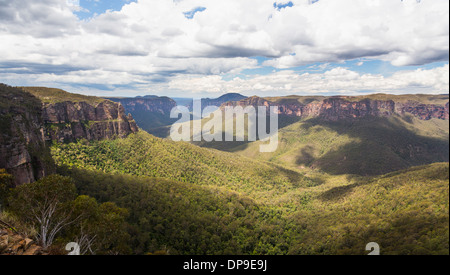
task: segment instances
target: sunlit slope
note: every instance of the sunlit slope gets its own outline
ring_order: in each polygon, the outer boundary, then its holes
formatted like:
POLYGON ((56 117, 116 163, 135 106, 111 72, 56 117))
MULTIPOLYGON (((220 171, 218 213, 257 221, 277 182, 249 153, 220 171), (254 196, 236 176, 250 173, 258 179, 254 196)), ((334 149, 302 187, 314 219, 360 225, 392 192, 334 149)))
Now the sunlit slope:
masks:
POLYGON ((368 242, 377 242, 381 248, 381 254, 449 254, 449 163, 437 163, 431 165, 416 167, 371 179, 358 178, 350 179, 348 184, 341 185, 338 177, 331 179, 327 184, 311 189, 309 198, 305 203, 305 210, 298 211, 289 218, 290 222, 288 227, 296 233, 289 250, 289 254, 367 254, 365 247, 368 242))
POLYGON ((277 151, 273 153, 259 153, 259 142, 250 143, 242 145, 237 144, 229 150, 244 156, 274 162, 294 168, 302 169, 307 168, 319 169, 328 173, 335 174, 379 175, 413 166, 438 162, 447 162, 449 158, 449 126, 448 121, 435 119, 425 121, 409 116, 402 117, 394 116, 389 118, 367 118, 355 120, 344 120, 336 122, 325 121, 319 118, 314 118, 296 122, 280 130, 280 143, 277 151))
POLYGON ((40 99, 44 103, 49 103, 51 104, 70 101, 71 102, 83 102, 94 105, 98 104, 102 102, 107 101, 105 99, 93 96, 87 96, 79 94, 70 93, 63 90, 54 88, 38 87, 19 87, 23 90, 35 96, 40 99))
POLYGON ((256 198, 263 198, 275 193, 283 193, 302 185, 308 184, 311 180, 305 177, 300 173, 270 164, 264 163, 237 155, 198 147, 184 142, 176 142, 160 139, 141 131, 124 139, 107 140, 90 143, 83 141, 77 143, 54 145, 51 150, 57 165, 62 165, 106 172, 164 178, 194 184, 222 187, 246 194, 251 194, 256 198))
POLYGON ((449 195, 449 163, 438 163, 414 168, 378 177, 340 176, 323 175, 322 182, 289 190, 282 197, 270 192, 264 201, 256 202, 250 197, 242 196, 221 188, 206 185, 200 186, 156 178, 140 177, 79 169, 63 169, 59 171, 74 178, 81 193, 95 197, 100 201, 112 201, 130 210, 129 221, 132 226, 133 245, 136 253, 163 251, 175 254, 254 254, 258 255, 273 254, 367 254, 366 243, 375 242, 380 245, 381 254, 449 254, 449 215, 448 211, 449 195), (281 207, 288 204, 292 205, 289 209, 281 207))

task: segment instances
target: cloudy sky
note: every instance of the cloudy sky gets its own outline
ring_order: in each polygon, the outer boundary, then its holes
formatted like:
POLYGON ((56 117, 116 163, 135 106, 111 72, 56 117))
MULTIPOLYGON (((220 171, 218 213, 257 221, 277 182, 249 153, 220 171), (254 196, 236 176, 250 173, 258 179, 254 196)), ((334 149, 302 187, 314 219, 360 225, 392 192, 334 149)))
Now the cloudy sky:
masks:
POLYGON ((61 88, 71 92, 104 96, 132 96, 152 94, 180 97, 216 97, 229 92, 238 92, 248 96, 255 95, 365 94, 379 92, 400 94, 409 93, 423 93, 438 94, 449 93, 449 0, 443 0, 191 0, 0 0, 0 82, 15 86, 43 86, 61 88))

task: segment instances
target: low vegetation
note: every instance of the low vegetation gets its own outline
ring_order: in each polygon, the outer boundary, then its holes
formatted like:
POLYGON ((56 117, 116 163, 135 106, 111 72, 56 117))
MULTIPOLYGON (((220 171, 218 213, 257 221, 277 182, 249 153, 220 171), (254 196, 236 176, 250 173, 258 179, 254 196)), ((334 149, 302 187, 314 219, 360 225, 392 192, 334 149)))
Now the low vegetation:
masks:
POLYGON ((98 204, 95 199, 84 195, 78 195, 72 178, 56 175, 51 175, 33 183, 23 185, 12 189, 8 189, 4 193, 6 214, 1 214, 10 220, 18 228, 11 228, 17 232, 32 237, 45 249, 64 251, 65 245, 70 242, 76 241, 80 245, 82 254, 126 254, 131 253, 125 219, 128 215, 128 211, 109 202, 98 204))
POLYGON ((70 93, 60 89, 41 87, 19 87, 24 91, 33 95, 38 98, 44 103, 54 104, 56 103, 69 101, 74 103, 79 102, 85 102, 91 104, 98 104, 105 101, 105 99, 93 96, 87 96, 78 94, 70 93))

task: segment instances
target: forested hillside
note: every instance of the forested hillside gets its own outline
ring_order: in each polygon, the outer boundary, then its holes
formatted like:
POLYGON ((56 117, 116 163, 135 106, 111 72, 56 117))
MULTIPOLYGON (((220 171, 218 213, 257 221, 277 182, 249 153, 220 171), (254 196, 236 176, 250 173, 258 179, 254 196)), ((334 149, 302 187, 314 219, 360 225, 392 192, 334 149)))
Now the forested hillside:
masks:
POLYGON ((282 196, 275 194, 265 197, 273 203, 258 202, 257 195, 241 195, 211 186, 199 186, 162 179, 130 176, 122 174, 108 174, 76 168, 61 168, 60 173, 76 178, 78 192, 95 197, 100 201, 111 201, 129 210, 131 214, 127 220, 131 226, 129 230, 132 240, 129 245, 135 253, 153 253, 197 255, 230 254, 296 254, 367 254, 365 247, 368 242, 379 242, 382 254, 449 254, 448 186, 449 172, 448 163, 420 167, 375 178, 323 176, 321 184, 291 190, 282 196))
MULTIPOLYGON (((433 119, 425 121, 409 116, 394 116, 387 118, 373 117, 355 120, 345 120, 334 122, 318 118, 307 119, 292 123, 279 131, 280 143, 276 152, 260 154, 259 149, 260 142, 248 143, 232 147, 228 145, 226 149, 247 157, 269 161, 296 169, 317 169, 332 174, 378 175, 418 165, 449 161, 449 127, 448 120, 433 119)), ((219 142, 216 148, 221 148, 219 142)))
POLYGON ((56 145, 51 149, 56 161, 61 166, 60 173, 75 178, 80 193, 90 195, 102 201, 111 201, 131 211, 132 217, 128 221, 135 228, 132 235, 140 240, 135 242, 141 252, 195 254, 366 254, 365 245, 370 242, 380 242, 383 254, 448 254, 448 186, 449 168, 448 163, 419 167, 378 177, 343 175, 332 175, 309 170, 307 176, 284 169, 217 151, 199 148, 189 144, 175 143, 140 133, 121 140, 61 145, 56 145), (192 175, 184 171, 195 171, 192 175), (160 161, 146 161, 156 158, 160 161))
POLYGON ((228 153, 202 148, 186 143, 180 143, 156 138, 142 131, 125 139, 107 140, 92 142, 81 141, 77 143, 63 144, 54 144, 52 148, 52 154, 57 164, 61 166, 76 167, 110 173, 128 174, 142 176, 165 178, 187 183, 219 187, 245 194, 257 194, 257 198, 264 198, 273 193, 282 194, 290 190, 313 183, 313 179, 309 178, 298 172, 278 166, 256 161, 228 153))
MULTIPOLYGON (((367 254, 366 245, 370 242, 378 242, 382 254, 449 254, 449 205, 448 120, 430 117, 421 112, 401 115, 371 116, 355 119, 331 120, 327 117, 310 117, 280 116, 280 142, 277 152, 262 155, 258 150, 260 142, 230 144, 212 143, 207 146, 230 151, 226 152, 158 138, 136 128, 132 116, 126 116, 122 106, 107 100, 69 94, 58 89, 28 88, 32 92, 1 85, 4 100, 0 103, 3 132, 1 136, 3 165, 7 170, 0 170, 0 219, 12 225, 21 234, 36 240, 45 254, 66 254, 65 245, 74 240, 82 244, 82 254, 133 254, 210 255, 367 254), (19 163, 32 170, 38 162, 56 164, 57 170, 28 179, 27 184, 14 184, 15 178, 3 152, 16 162, 22 154, 14 146, 30 154, 29 162, 19 163), (33 147, 34 141, 43 150, 42 160, 33 147), (62 138, 50 133, 56 127, 62 138), (92 125, 100 125, 93 133, 92 125), (73 125, 80 125, 81 133, 73 125)), ((286 105, 296 98, 281 99, 286 105)), ((304 103, 318 100, 310 97, 304 103)))

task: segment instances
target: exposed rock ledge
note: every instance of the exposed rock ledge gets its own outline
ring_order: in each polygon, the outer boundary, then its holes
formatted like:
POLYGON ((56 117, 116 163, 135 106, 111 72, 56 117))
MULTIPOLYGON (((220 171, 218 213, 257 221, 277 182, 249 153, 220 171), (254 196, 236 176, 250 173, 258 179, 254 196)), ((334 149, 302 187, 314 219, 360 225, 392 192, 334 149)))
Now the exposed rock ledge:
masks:
POLYGON ((45 125, 45 136, 47 141, 72 142, 81 139, 94 140, 98 140, 116 138, 123 138, 138 131, 138 127, 131 115, 125 115, 124 107, 120 104, 109 101, 105 101, 93 106, 85 102, 64 102, 52 104, 44 104, 43 109, 43 118, 45 125))
POLYGON ((0 255, 25 255, 29 256, 34 255, 45 255, 43 248, 39 246, 32 240, 15 233, 8 229, 0 229, 0 255))
POLYGON ((131 115, 126 115, 122 105, 114 102, 98 98, 78 96, 59 90, 45 88, 23 89, 0 84, 0 169, 5 168, 9 174, 14 175, 14 184, 19 185, 33 182, 54 172, 55 168, 48 145, 49 142, 72 142, 80 139, 95 140, 118 138, 123 138, 139 130, 131 115), (74 102, 68 100, 75 97, 74 102))
POLYGON ((415 102, 406 103, 400 102, 396 102, 392 100, 374 100, 366 99, 359 101, 349 101, 342 97, 334 97, 307 104, 296 103, 288 104, 281 104, 269 101, 263 98, 257 97, 252 97, 236 102, 229 102, 222 105, 221 108, 228 106, 234 107, 239 106, 245 107, 248 106, 278 106, 280 115, 294 116, 299 117, 321 117, 332 121, 336 121, 341 119, 356 118, 361 118, 370 116, 387 117, 397 114, 399 115, 410 114, 422 120, 429 120, 435 118, 445 120, 449 120, 449 102, 444 105, 422 104, 415 102))

